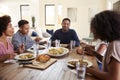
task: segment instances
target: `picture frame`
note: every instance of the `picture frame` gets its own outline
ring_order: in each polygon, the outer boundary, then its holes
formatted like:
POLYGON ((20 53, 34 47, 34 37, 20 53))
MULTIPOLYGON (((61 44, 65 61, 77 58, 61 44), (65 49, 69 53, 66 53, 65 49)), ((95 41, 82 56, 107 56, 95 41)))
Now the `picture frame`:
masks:
POLYGON ((55 5, 53 4, 46 4, 45 7, 45 26, 54 26, 55 24, 55 5))
POLYGON ((22 4, 24 5, 20 5, 20 19, 24 19, 29 20, 31 19, 30 12, 30 5, 28 4, 22 4))

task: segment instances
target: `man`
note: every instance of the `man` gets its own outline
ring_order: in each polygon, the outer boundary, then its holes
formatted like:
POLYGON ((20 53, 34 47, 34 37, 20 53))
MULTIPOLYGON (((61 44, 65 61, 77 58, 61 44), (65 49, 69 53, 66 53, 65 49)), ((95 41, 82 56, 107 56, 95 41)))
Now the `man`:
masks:
POLYGON ((62 24, 62 29, 60 29, 56 30, 52 37, 51 38, 52 41, 55 41, 56 39, 60 40, 60 43, 63 44, 69 44, 71 40, 75 40, 76 42, 75 47, 76 45, 76 47, 80 45, 80 41, 76 33, 73 29, 69 29, 70 25, 71 22, 69 18, 64 18, 62 21, 61 26, 62 24))
POLYGON ((28 36, 30 25, 29 27, 29 22, 25 20, 20 20, 18 23, 19 29, 13 36, 12 41, 14 48, 15 51, 19 52, 23 52, 27 49, 33 46, 34 43, 39 41, 40 39, 41 38, 37 37, 33 40, 28 36))

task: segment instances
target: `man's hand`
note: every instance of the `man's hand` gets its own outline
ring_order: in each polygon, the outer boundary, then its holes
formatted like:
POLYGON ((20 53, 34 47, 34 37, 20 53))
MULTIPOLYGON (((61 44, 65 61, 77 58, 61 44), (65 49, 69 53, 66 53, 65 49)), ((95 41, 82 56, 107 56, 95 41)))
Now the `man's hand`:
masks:
POLYGON ((79 49, 78 47, 76 51, 77 53, 78 54, 83 54, 83 50, 80 46, 79 49))
POLYGON ((38 42, 43 39, 39 37, 37 37, 36 36, 35 41, 38 42))
POLYGON ((18 49, 19 53, 21 53, 25 51, 25 45, 23 44, 21 45, 20 45, 18 49))

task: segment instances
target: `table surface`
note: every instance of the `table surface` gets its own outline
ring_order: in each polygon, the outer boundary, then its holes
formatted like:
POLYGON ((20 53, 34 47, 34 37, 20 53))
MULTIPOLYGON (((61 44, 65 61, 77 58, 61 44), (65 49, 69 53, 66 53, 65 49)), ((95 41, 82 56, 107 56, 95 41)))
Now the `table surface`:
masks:
MULTIPOLYGON (((67 61, 73 59, 80 59, 81 57, 81 55, 76 54, 76 49, 74 49, 74 50, 70 52, 66 55, 60 58, 58 58, 57 62, 52 65, 46 69, 45 70, 41 70, 29 68, 19 66, 18 63, 10 64, 0 63, 0 80, 76 80, 76 74, 71 71, 72 70, 68 68, 66 64, 67 61)), ((85 59, 86 59, 92 62, 93 63, 93 67, 97 69, 98 69, 98 67, 97 62, 95 57, 91 56, 89 56, 85 55, 85 59)), ((90 75, 86 75, 86 79, 84 80, 97 80, 96 78, 90 75)))

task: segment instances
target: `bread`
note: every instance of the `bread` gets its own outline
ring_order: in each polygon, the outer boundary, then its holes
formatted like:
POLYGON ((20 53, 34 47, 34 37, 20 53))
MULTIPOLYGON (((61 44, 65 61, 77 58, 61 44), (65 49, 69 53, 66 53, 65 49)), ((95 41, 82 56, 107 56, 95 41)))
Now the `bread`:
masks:
POLYGON ((40 54, 42 55, 38 55, 38 58, 37 56, 36 61, 45 63, 46 62, 50 60, 50 57, 49 56, 45 54, 40 54))

